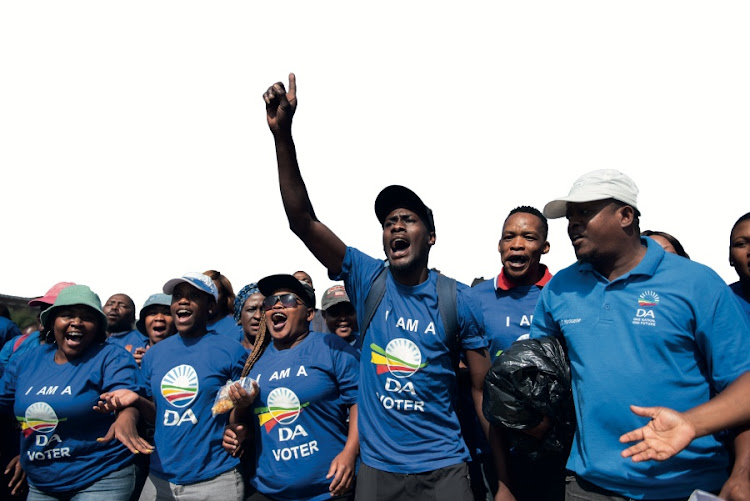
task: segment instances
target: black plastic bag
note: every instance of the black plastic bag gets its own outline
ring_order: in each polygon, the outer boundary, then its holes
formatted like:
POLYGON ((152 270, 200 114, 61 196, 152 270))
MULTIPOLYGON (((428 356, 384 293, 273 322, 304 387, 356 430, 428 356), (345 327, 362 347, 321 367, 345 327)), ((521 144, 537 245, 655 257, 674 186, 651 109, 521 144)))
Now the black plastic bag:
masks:
POLYGON ((548 336, 543 338, 517 341, 495 360, 485 379, 483 406, 484 417, 492 424, 505 427, 512 452, 526 456, 533 460, 564 454, 568 454, 575 429, 575 415, 571 388, 569 364, 562 345, 556 338, 548 336), (539 425, 546 415, 551 419, 551 427, 541 440, 522 431, 539 425))

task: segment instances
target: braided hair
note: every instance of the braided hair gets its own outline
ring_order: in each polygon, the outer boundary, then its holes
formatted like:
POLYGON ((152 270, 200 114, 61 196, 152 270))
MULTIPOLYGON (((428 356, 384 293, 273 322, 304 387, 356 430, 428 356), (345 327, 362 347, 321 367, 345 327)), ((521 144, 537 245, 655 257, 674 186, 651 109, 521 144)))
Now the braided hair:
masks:
POLYGON ((264 311, 261 316, 258 334, 256 336, 253 348, 247 359, 241 375, 246 378, 252 368, 262 355, 267 347, 270 343, 271 337, 267 335, 266 315, 264 311))

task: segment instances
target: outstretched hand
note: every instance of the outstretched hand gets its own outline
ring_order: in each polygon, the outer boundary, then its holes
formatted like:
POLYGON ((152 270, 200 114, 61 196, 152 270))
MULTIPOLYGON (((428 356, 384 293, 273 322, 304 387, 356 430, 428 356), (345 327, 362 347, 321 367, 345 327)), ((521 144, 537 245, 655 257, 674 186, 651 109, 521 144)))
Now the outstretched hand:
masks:
POLYGON ((297 106, 296 89, 296 78, 294 73, 289 73, 289 91, 287 92, 282 82, 278 82, 274 84, 263 94, 263 98, 266 104, 267 118, 269 127, 274 134, 284 133, 289 134, 291 131, 292 118, 295 112, 297 106))
POLYGON ((139 436, 136 426, 139 418, 139 412, 135 409, 131 407, 119 412, 115 420, 104 437, 95 439, 97 442, 104 443, 116 439, 124 445, 134 454, 142 453, 145 454, 151 454, 154 450, 154 446, 139 436))
POLYGON ((620 437, 620 442, 624 443, 636 441, 641 441, 621 452, 622 457, 631 457, 634 462, 650 460, 663 461, 675 455, 685 448, 696 436, 695 426, 681 413, 665 407, 642 407, 630 406, 632 412, 640 416, 652 418, 650 422, 641 428, 628 432, 620 437))
POLYGON ((139 395, 131 390, 125 389, 119 389, 108 392, 100 394, 100 399, 93 408, 95 411, 106 414, 109 413, 119 411, 127 407, 133 406, 139 399, 139 395))

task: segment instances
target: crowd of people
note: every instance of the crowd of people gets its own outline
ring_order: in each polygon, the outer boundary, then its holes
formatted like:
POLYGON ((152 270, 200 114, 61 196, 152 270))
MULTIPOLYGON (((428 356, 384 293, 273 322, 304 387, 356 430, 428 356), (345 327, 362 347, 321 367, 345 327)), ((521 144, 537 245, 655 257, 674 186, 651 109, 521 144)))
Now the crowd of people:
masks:
MULTIPOLYGON (((708 267, 691 260, 678 240, 664 231, 641 231, 637 186, 625 173, 607 169, 584 173, 567 193, 542 207, 520 206, 506 216, 499 237, 500 273, 467 286, 428 266, 429 252, 437 240, 433 212, 414 191, 399 185, 386 186, 375 199, 375 214, 382 227, 384 259, 372 257, 347 244, 317 218, 300 171, 291 130, 297 103, 295 75, 291 74, 288 89, 276 82, 263 95, 275 144, 282 201, 290 227, 338 283, 322 293, 319 311, 312 279, 305 271, 266 276, 235 291, 230 281, 218 271, 190 272, 162 283, 138 310, 128 294, 115 294, 104 302, 88 286, 62 281, 28 304, 40 311, 37 331, 25 333, 0 315, 0 404, 2 435, 3 498, 38 500, 373 500, 686 500, 696 488, 732 501, 750 499, 750 243, 750 212, 740 217, 729 234, 729 260, 740 280, 728 286, 708 267), (565 351, 575 412, 575 433, 565 451, 540 457, 513 447, 506 429, 488 414, 485 375, 515 343, 550 338, 558 339, 565 351), (565 217, 577 261, 554 275, 541 261, 550 250, 547 220, 565 217)), ((521 431, 541 443, 559 416, 549 414, 521 431)))

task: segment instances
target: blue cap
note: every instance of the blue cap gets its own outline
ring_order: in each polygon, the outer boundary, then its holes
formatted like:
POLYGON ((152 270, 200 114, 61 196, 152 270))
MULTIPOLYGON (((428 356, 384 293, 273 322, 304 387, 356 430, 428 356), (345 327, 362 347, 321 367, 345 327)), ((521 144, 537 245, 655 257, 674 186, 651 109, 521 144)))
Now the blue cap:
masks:
POLYGON ((163 292, 166 294, 172 294, 175 287, 180 283, 184 282, 189 284, 201 291, 213 296, 218 303, 218 291, 212 279, 206 275, 196 272, 188 272, 181 277, 172 279, 166 282, 163 287, 163 292))
POLYGON ((149 297, 144 304, 139 313, 139 318, 136 324, 136 329, 145 335, 144 315, 147 308, 154 305, 158 305, 170 307, 171 305, 171 295, 161 293, 157 293, 150 296, 149 297))

